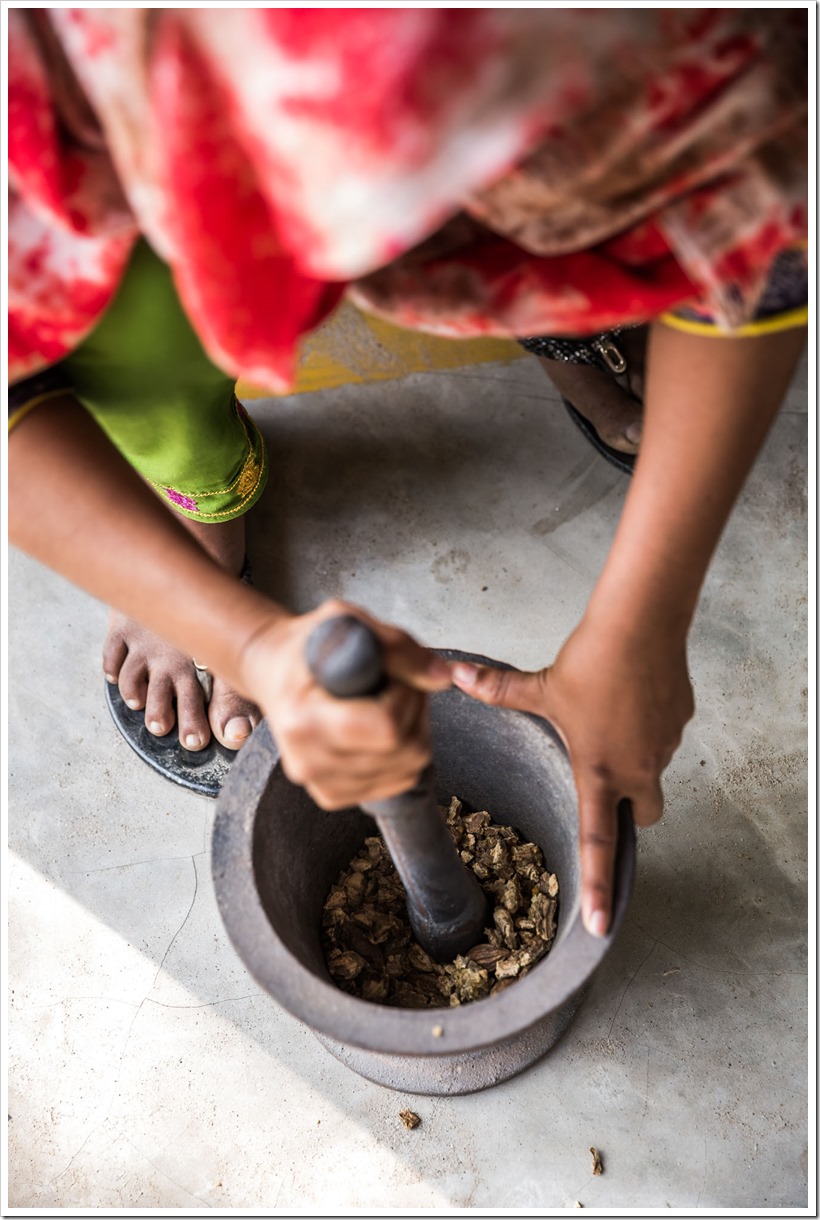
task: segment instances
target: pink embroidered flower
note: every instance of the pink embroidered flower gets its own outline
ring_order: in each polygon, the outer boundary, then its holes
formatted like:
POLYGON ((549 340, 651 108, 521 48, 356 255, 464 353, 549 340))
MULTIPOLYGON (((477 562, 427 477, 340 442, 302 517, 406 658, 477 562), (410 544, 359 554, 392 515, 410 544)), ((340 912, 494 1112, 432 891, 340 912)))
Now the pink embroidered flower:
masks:
POLYGON ((179 492, 174 489, 166 486, 164 490, 169 499, 180 508, 190 512, 200 512, 196 500, 179 492))

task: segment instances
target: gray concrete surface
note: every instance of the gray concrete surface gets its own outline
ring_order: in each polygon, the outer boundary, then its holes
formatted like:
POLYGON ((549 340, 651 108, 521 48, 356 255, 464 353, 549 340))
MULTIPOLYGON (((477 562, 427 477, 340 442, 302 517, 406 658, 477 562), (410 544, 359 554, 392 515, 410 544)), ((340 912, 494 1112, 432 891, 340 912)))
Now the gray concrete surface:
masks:
MULTIPOLYGON (((303 1027, 257 988, 226 941, 208 870, 213 803, 175 788, 144 768, 112 727, 104 707, 99 653, 106 611, 20 554, 10 559, 9 1200, 14 1207, 244 1209, 256 1212, 485 1208, 797 1208, 807 1206, 806 625, 806 378, 804 365, 720 545, 693 632, 690 657, 699 710, 668 773, 664 821, 639 835, 638 881, 625 929, 564 1041, 525 1075, 485 1093, 454 1099, 413 1098, 367 1083, 329 1056, 303 1027), (422 1126, 409 1133, 397 1117, 406 1105, 420 1113, 422 1126), (601 1150, 606 1172, 591 1176, 590 1144, 601 1150)), ((303 609, 337 592, 409 627, 428 643, 474 650, 530 668, 550 659, 581 613, 616 526, 627 482, 595 456, 564 416, 535 363, 526 360, 253 404, 274 454, 270 490, 252 523, 251 548, 259 584, 303 609)))

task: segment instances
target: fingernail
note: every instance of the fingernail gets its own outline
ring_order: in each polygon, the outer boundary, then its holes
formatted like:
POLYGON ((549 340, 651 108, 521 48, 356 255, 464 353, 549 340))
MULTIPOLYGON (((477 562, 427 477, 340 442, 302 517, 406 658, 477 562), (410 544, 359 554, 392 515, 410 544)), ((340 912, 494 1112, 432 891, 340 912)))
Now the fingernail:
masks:
POLYGON ((631 443, 636 445, 640 443, 642 434, 642 421, 637 421, 628 425, 625 431, 626 439, 631 443))
POLYGON ((108 682, 112 684, 116 684, 117 680, 115 676, 111 674, 106 672, 105 677, 108 682))
POLYGON ((201 739, 199 735, 191 733, 185 736, 184 743, 187 748, 194 749, 198 748, 201 744, 201 739))
POLYGON ((601 910, 596 910, 589 918, 587 925, 587 930, 593 935, 597 937, 602 937, 606 935, 608 922, 606 914, 601 910))
POLYGON ((141 702, 137 699, 126 699, 125 702, 128 707, 133 710, 140 710, 141 702))
POLYGON ((453 679, 458 685, 470 687, 476 684, 478 673, 478 667, 474 665, 461 662, 459 662, 451 666, 451 675, 453 679))
POLYGON ((224 736, 229 739, 243 741, 249 736, 252 730, 252 726, 249 720, 244 717, 235 717, 228 721, 224 728, 224 736))
POLYGON ((151 720, 147 726, 150 732, 155 735, 163 735, 164 731, 164 725, 160 722, 156 720, 151 720))
POLYGON ((436 656, 430 662, 428 669, 428 675, 432 680, 451 681, 451 670, 449 665, 441 658, 436 656))

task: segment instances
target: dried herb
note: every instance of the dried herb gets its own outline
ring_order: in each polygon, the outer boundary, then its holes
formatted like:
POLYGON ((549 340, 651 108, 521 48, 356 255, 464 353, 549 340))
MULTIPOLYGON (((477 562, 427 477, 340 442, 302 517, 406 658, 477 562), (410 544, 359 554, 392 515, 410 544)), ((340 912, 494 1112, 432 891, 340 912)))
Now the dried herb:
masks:
POLYGON ((411 1130, 420 1125, 421 1119, 419 1115, 408 1109, 404 1109, 399 1113, 399 1117, 407 1129, 411 1130))
POLYGON ((589 1150, 592 1156, 592 1174, 595 1176, 600 1176, 603 1172, 603 1165, 600 1154, 596 1148, 593 1145, 589 1150))
POLYGON ((488 896, 493 924, 485 930, 485 939, 450 963, 437 964, 414 939, 406 912, 406 893, 381 837, 370 837, 333 886, 323 908, 323 945, 329 973, 340 988, 367 1001, 410 1008, 451 1007, 496 995, 522 977, 550 950, 556 933, 558 906, 558 879, 545 868, 540 847, 523 841, 511 827, 495 824, 487 811, 463 813, 461 802, 453 796, 449 809, 440 808, 462 860, 475 873, 488 896))

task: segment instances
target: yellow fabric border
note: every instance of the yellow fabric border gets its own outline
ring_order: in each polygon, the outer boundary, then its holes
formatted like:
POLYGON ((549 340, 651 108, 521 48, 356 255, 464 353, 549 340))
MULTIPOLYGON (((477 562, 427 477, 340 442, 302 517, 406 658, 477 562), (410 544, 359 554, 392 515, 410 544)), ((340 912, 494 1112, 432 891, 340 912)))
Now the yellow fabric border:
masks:
POLYGON ((748 323, 737 329, 731 331, 721 330, 713 323, 703 322, 682 318, 670 313, 660 315, 660 321, 671 328, 688 333, 724 338, 748 337, 781 331, 808 324, 808 305, 755 322, 748 323))
POLYGON ((57 388, 46 391, 41 394, 36 396, 15 410, 9 415, 8 422, 8 432, 10 433, 32 409, 50 399, 56 397, 70 395, 71 391, 65 388, 57 388))

